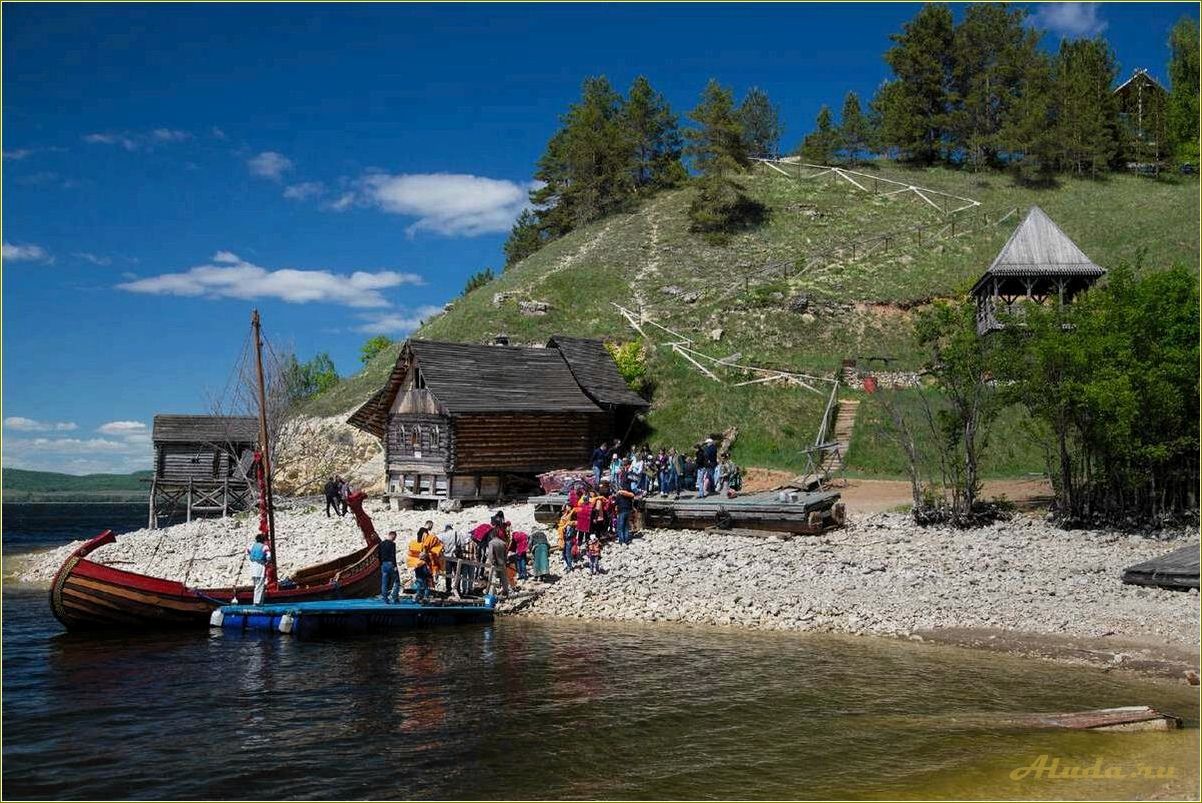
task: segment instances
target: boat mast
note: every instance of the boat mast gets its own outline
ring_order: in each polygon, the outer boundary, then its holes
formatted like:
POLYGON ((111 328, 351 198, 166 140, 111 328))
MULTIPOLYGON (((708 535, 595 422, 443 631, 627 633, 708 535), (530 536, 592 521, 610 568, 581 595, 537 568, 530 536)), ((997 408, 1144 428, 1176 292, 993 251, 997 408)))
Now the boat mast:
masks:
POLYGON ((270 552, 270 560, 268 570, 268 580, 272 583, 276 582, 277 575, 274 521, 274 511, 270 454, 266 414, 265 384, 262 357, 261 326, 258 309, 252 311, 252 329, 254 340, 258 388, 260 439, 261 463, 264 479, 264 502, 266 506, 268 522, 268 541, 270 552))

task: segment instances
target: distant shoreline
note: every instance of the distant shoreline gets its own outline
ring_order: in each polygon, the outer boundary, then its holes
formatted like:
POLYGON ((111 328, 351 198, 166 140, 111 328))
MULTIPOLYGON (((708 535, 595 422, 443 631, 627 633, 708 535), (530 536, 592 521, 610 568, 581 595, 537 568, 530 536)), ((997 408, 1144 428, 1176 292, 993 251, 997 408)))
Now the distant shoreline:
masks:
POLYGON ((5 504, 148 504, 148 495, 144 492, 83 492, 75 491, 53 492, 3 491, 2 498, 5 504))

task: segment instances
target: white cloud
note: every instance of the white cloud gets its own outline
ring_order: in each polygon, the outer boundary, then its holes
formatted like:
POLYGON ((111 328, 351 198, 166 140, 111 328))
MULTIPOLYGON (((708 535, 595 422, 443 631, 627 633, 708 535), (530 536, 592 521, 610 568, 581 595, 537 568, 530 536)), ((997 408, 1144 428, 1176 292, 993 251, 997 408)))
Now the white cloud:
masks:
POLYGON ((136 421, 119 420, 106 423, 97 428, 97 432, 108 435, 122 436, 147 432, 148 428, 145 423, 136 421))
POLYGON ((438 173, 389 175, 380 173, 363 178, 363 201, 388 212, 419 218, 409 228, 409 232, 427 230, 448 236, 459 235, 469 236, 508 231, 518 215, 528 204, 529 184, 465 174, 438 173))
POLYGON ((287 186, 283 192, 283 197, 292 200, 304 200, 321 195, 324 190, 324 186, 321 182, 315 181, 310 182, 303 182, 287 186))
POLYGON ((152 452, 148 442, 102 438, 20 438, 8 437, 3 441, 3 461, 6 466, 36 470, 59 471, 76 474, 105 472, 122 473, 149 468, 152 462, 152 452))
POLYGON ((212 263, 194 267, 182 273, 172 273, 139 279, 116 285, 119 289, 141 293, 191 297, 248 299, 275 298, 290 303, 324 302, 359 308, 377 308, 389 306, 389 302, 379 291, 406 284, 422 284, 422 278, 416 274, 391 271, 356 271, 349 274, 338 274, 325 270, 279 269, 271 270, 252 264, 227 251, 220 251, 214 256, 212 263))
POLYGON ((185 131, 163 128, 156 128, 151 132, 150 137, 154 140, 162 142, 177 142, 186 140, 191 138, 191 134, 185 131))
POLYGON ((140 143, 130 136, 114 133, 93 133, 84 136, 84 141, 93 144, 119 145, 129 151, 134 151, 138 149, 140 143))
POLYGON ((112 264, 112 258, 87 252, 76 252, 73 256, 99 266, 108 266, 112 264))
POLYGON ((1038 6, 1035 14, 1028 18, 1030 24, 1037 28, 1044 29, 1064 37, 1091 37, 1102 33, 1108 26, 1107 22, 1098 17, 1100 3, 1082 3, 1066 2, 1042 4, 1038 6))
POLYGON ((33 154, 34 151, 30 149, 16 149, 12 150, 3 150, 2 155, 4 160, 9 160, 18 161, 24 159, 33 154))
POLYGON ((417 328, 427 319, 443 312, 443 308, 438 306, 426 305, 410 311, 396 311, 362 316, 366 322, 356 327, 354 331, 369 334, 404 335, 417 328))
POLYGON ((53 261, 47 251, 40 246, 31 244, 23 245, 17 245, 3 242, 0 254, 5 261, 53 261))
POLYGON ((210 130, 211 135, 215 138, 219 140, 224 141, 228 139, 226 133, 220 128, 216 126, 212 126, 210 130))
POLYGON ((278 152, 270 151, 265 151, 253 157, 247 161, 248 168, 253 175, 277 181, 281 180, 284 173, 292 169, 293 165, 292 161, 278 152))
POLYGON ((72 431, 78 428, 74 422, 43 422, 28 418, 17 416, 13 416, 4 419, 4 428, 16 431, 32 432, 37 431, 72 431))
POLYGON ((349 208, 355 203, 355 194, 352 192, 346 192, 327 205, 330 210, 341 212, 349 208))
POLYGON ((192 134, 186 131, 161 127, 145 132, 119 131, 99 132, 87 134, 82 138, 85 142, 93 144, 116 145, 130 152, 152 148, 156 145, 184 141, 192 138, 192 134))

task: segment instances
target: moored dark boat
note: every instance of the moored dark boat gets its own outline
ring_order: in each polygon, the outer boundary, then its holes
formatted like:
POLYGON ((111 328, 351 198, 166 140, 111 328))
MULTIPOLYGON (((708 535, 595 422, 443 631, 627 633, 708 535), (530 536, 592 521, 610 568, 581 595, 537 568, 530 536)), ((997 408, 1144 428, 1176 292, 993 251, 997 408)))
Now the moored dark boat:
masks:
MULTIPOLYGON (((80 629, 137 626, 142 627, 207 626, 212 611, 233 601, 248 604, 253 600, 252 586, 196 589, 174 580, 153 577, 112 567, 90 560, 88 555, 117 539, 111 531, 106 531, 82 545, 68 557, 54 579, 50 591, 50 605, 55 617, 69 629, 80 629)), ((366 542, 364 547, 348 555, 297 571, 291 578, 293 585, 268 587, 267 599, 272 602, 295 602, 366 597, 379 593, 380 567, 377 552, 379 538, 369 517, 362 508, 363 493, 355 493, 348 500, 366 542)))

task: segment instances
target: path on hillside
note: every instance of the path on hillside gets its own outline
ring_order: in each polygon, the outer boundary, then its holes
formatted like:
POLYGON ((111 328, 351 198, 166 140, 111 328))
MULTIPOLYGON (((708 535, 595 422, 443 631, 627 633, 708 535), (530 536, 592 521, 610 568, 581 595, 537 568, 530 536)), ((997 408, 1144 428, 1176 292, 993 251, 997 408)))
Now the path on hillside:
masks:
POLYGON ((642 314, 648 305, 645 287, 651 282, 652 278, 660 276, 660 202, 653 202, 648 208, 648 215, 650 222, 650 230, 648 240, 644 247, 650 250, 650 256, 641 263, 632 283, 632 299, 634 308, 638 313, 642 314))
POLYGON ((543 284, 551 277, 574 266, 584 259, 604 240, 608 237, 613 226, 617 222, 617 218, 611 218, 594 236, 590 238, 577 249, 560 257, 551 269, 537 277, 530 287, 523 290, 528 296, 533 297, 534 286, 543 284))

